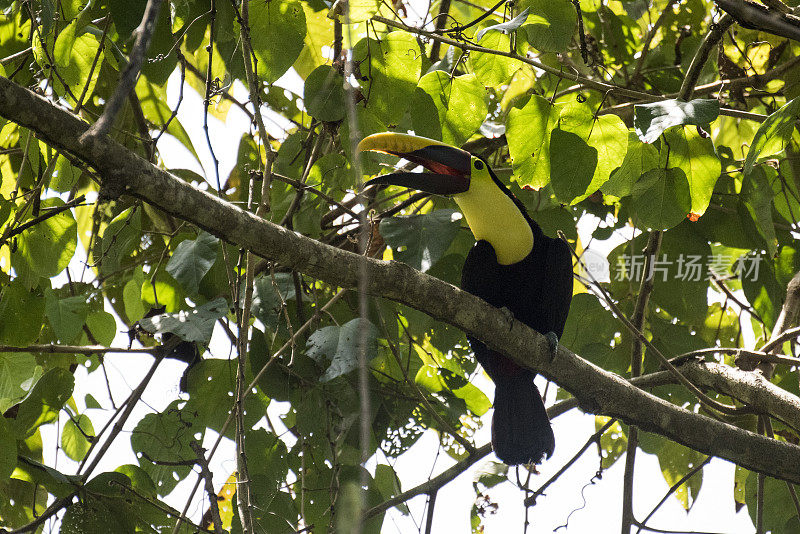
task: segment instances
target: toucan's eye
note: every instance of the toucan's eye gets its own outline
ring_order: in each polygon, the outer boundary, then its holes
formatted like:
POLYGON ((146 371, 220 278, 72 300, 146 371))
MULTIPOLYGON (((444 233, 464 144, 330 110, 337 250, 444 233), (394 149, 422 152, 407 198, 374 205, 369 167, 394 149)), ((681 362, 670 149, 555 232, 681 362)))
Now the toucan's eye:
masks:
POLYGON ((479 160, 476 160, 474 164, 474 167, 478 170, 482 170, 484 166, 483 162, 479 160))

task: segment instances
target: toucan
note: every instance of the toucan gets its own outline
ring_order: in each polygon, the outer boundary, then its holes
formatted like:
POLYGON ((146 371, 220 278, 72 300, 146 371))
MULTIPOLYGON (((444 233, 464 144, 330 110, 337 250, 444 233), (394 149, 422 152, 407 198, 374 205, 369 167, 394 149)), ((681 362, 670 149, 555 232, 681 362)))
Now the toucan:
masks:
MULTIPOLYGON (((455 200, 476 240, 466 258, 462 271, 461 288, 500 308, 506 308, 517 319, 548 337, 553 354, 564 329, 573 291, 572 262, 570 249, 564 241, 546 236, 536 222, 530 218, 524 206, 497 177, 485 160, 464 150, 438 141, 401 133, 385 132, 367 136, 358 144, 358 151, 372 151, 390 154, 426 168, 428 173, 402 172, 377 176, 364 184, 393 185, 451 197, 455 200)), ((492 445, 496 456, 507 465, 537 464, 554 452, 555 439, 542 399, 534 382, 535 372, 520 366, 473 337, 467 336, 476 358, 496 385, 492 423, 492 445)))

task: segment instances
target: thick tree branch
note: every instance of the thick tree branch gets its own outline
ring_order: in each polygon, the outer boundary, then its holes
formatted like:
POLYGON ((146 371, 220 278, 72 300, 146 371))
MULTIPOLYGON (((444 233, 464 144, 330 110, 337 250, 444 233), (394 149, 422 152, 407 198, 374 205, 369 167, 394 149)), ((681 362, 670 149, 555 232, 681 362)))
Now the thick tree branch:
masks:
POLYGON ((532 368, 574 395, 583 411, 615 417, 704 453, 724 458, 746 468, 800 484, 800 447, 765 437, 681 408, 637 388, 619 376, 597 367, 561 346, 553 359, 546 338, 518 321, 513 320, 484 301, 445 282, 419 272, 401 263, 374 260, 328 246, 273 224, 209 194, 152 165, 117 143, 105 137, 82 143, 79 136, 89 128, 87 124, 28 90, 0 76, 0 115, 36 132, 37 136, 54 146, 70 152, 94 167, 102 178, 102 196, 130 194, 264 257, 331 284, 348 288, 358 287, 359 264, 363 262, 369 274, 367 288, 368 293, 406 304, 457 327, 482 340, 491 348, 506 354, 519 364, 532 368))

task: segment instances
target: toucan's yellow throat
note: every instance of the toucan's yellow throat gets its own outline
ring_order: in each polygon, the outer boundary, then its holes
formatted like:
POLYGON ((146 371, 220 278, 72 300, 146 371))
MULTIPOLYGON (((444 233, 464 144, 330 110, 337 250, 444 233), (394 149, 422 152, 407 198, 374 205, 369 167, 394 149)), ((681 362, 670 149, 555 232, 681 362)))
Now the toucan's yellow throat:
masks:
POLYGON ((461 149, 433 140, 406 134, 387 132, 367 136, 358 146, 358 151, 375 151, 391 154, 421 165, 433 172, 429 173, 396 173, 380 176, 369 181, 366 185, 375 184, 398 185, 436 194, 452 196, 462 211, 475 238, 488 241, 494 248, 499 264, 508 265, 519 262, 529 254, 533 247, 533 233, 529 223, 508 192, 500 187, 488 165, 479 158, 461 149))

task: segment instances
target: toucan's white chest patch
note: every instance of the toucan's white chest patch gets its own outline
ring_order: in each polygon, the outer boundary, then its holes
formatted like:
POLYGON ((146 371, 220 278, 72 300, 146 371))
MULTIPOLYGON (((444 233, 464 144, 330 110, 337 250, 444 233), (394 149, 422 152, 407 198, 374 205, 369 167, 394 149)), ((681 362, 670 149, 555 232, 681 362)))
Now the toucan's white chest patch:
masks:
POLYGON ((453 196, 462 211, 473 234, 477 240, 485 240, 491 244, 501 265, 509 265, 523 260, 533 249, 533 232, 528 222, 513 201, 495 183, 487 171, 478 173, 473 169, 469 190, 453 196))

